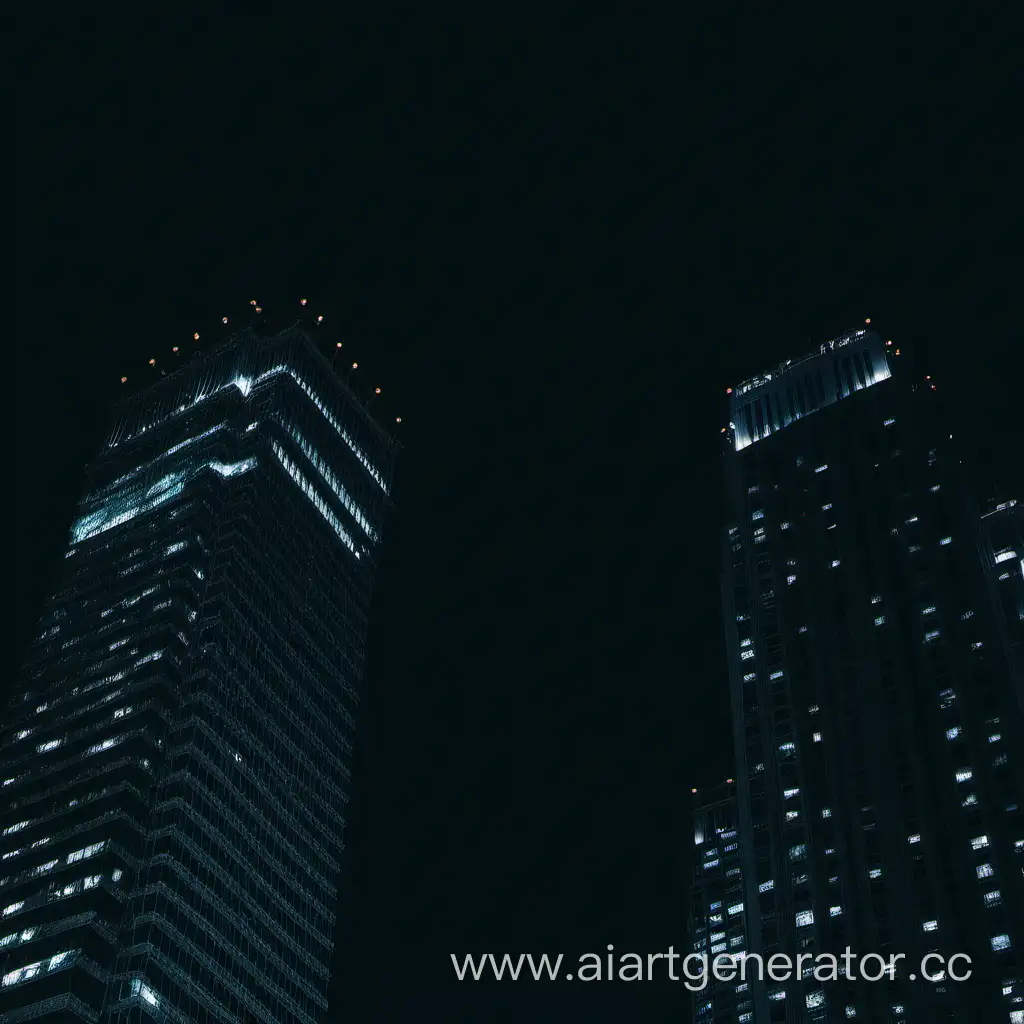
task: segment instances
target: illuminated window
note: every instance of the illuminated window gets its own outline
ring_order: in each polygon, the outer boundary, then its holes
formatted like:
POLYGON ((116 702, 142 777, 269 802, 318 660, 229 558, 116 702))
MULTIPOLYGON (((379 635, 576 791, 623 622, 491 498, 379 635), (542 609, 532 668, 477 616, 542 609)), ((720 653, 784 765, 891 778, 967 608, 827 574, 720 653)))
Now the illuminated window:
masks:
POLYGON ((796 913, 795 921, 797 927, 803 927, 812 925, 814 922, 814 917, 813 910, 803 910, 796 913))
POLYGON ((949 740, 953 740, 959 737, 961 733, 961 728, 957 725, 946 730, 946 738, 949 740))
POLYGON ((1008 949, 1011 947, 1011 943, 1009 935, 1004 933, 991 938, 991 946, 994 951, 1000 951, 1008 949))
POLYGON ((842 912, 842 907, 837 905, 829 907, 829 913, 830 917, 836 917, 841 916, 842 912))
POLYGON ((937 920, 930 920, 922 923, 922 929, 927 932, 933 931, 937 930, 938 926, 937 920))
POLYGON ((980 879, 994 876, 995 872, 991 864, 989 862, 981 865, 977 866, 976 871, 977 877, 980 879))
POLYGON ((912 844, 921 843, 921 834, 914 834, 908 837, 908 843, 912 844))
POLYGON ((998 906, 1001 902, 1001 894, 999 890, 994 890, 983 895, 983 901, 986 906, 998 906))
POLYGON ((956 782, 960 783, 971 780, 973 777, 973 773, 971 769, 967 768, 963 768, 956 772, 956 782))

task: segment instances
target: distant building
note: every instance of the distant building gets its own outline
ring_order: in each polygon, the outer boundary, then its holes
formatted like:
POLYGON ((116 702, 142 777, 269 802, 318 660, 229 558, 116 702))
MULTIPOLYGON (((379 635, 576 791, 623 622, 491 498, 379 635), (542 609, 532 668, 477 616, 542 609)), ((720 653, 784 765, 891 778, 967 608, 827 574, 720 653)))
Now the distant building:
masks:
MULTIPOLYGON (((747 948, 745 897, 743 884, 735 784, 730 782, 700 792, 694 808, 694 841, 697 860, 690 892, 690 933, 692 940, 691 952, 697 954, 742 956, 747 948)), ((721 982, 711 977, 706 988, 692 994, 696 1020, 702 1024, 735 1024, 743 1013, 751 1009, 750 985, 739 982, 721 982)))

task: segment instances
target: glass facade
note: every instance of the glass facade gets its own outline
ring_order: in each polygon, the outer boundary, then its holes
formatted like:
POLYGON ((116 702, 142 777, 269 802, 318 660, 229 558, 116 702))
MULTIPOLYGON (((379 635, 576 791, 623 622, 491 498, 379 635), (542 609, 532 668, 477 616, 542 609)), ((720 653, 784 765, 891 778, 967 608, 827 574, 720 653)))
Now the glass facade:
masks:
POLYGON ((363 666, 368 608, 396 447, 319 354, 304 326, 297 324, 278 334, 239 333, 122 404, 109 442, 91 466, 58 586, 45 612, 0 740, 3 781, 0 1012, 5 1020, 316 1022, 324 1018, 350 779, 354 718, 363 666))
POLYGON ((996 532, 1020 534, 1019 519, 981 518, 930 383, 908 379, 872 331, 855 331, 734 390, 725 453, 729 523, 723 537, 723 590, 738 776, 739 834, 746 907, 759 906, 759 918, 747 918, 752 953, 874 953, 907 955, 891 984, 802 981, 751 984, 755 1021, 1011 1021, 1024 1005, 1024 840, 1020 628, 1021 544, 996 532), (924 953, 969 953, 975 968, 970 984, 909 980, 924 953))

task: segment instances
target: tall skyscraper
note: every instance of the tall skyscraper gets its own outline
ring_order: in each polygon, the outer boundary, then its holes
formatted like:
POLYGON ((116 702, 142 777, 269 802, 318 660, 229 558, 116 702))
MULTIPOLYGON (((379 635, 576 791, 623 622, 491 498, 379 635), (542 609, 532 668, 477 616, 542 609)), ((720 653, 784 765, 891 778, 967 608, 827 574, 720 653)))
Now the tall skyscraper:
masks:
POLYGON ((298 322, 279 334, 243 330, 122 403, 109 443, 91 465, 56 592, 49 603, 0 741, 3 771, 0 1011, 4 1020, 291 1022, 313 1024, 324 1019, 349 782, 355 708, 363 666, 368 608, 396 447, 315 347, 308 326, 298 322))
MULTIPOLYGON (((706 955, 711 958, 724 953, 740 958, 748 948, 747 928, 735 782, 731 781, 702 791, 695 797, 694 824, 694 841, 697 858, 690 893, 690 931, 693 953, 706 955)), ((701 1024, 735 1024, 741 1014, 751 1011, 753 1006, 749 983, 710 977, 706 988, 693 994, 695 1020, 701 1024)))
POLYGON ((1018 607, 1000 602, 998 588, 1020 586, 1020 545, 989 540, 930 379, 912 379, 897 352, 870 329, 853 331, 732 390, 725 453, 729 523, 724 539, 724 599, 736 752, 740 847, 751 953, 853 953, 906 954, 892 983, 793 981, 752 986, 752 1021, 1021 1021, 1024 984, 1024 773, 1020 662, 1014 656, 1009 622, 1018 607), (971 982, 909 980, 923 955, 967 953, 974 963, 971 982))

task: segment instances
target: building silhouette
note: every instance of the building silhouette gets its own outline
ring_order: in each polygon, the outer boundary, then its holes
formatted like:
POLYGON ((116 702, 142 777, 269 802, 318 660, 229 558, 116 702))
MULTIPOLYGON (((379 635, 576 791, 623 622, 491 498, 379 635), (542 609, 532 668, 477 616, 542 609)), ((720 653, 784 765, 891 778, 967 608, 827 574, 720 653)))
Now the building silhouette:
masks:
POLYGON ((748 1009, 735 1004, 722 1014, 695 997, 697 1021, 767 1022, 828 1021, 1024 1021, 1024 774, 1021 685, 1022 549, 1019 510, 1009 502, 987 519, 976 505, 933 381, 912 373, 899 352, 870 329, 861 328, 733 389, 724 439, 728 518, 723 550, 723 594, 737 769, 738 837, 748 952, 761 955, 810 953, 906 954, 892 981, 816 981, 806 969, 800 981, 750 983, 748 1009), (910 980, 927 952, 968 953, 973 964, 970 982, 910 980))
POLYGON ((108 443, 91 465, 56 590, 48 604, 0 739, 3 768, 0 1014, 3 1020, 317 1022, 325 1012, 350 776, 355 706, 363 667, 369 598, 389 496, 395 445, 315 347, 313 318, 276 333, 250 328, 190 357, 183 366, 122 402, 108 443))

